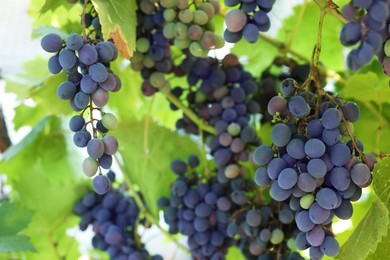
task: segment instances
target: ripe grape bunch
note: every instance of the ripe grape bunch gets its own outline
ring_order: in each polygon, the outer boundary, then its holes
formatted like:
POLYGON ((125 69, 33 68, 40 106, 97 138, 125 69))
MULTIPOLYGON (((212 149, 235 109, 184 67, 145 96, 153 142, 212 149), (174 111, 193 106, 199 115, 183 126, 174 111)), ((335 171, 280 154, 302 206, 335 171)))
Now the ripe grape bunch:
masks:
POLYGON ((94 178, 93 183, 93 187, 98 194, 103 194, 108 190, 110 185, 109 180, 106 176, 101 174, 101 168, 106 169, 110 168, 113 160, 112 156, 117 152, 118 146, 117 138, 107 133, 109 130, 113 130, 117 128, 118 122, 114 114, 102 112, 102 108, 108 103, 109 97, 109 92, 117 92, 121 87, 121 80, 109 69, 109 63, 117 58, 118 51, 114 43, 110 41, 94 41, 90 39, 84 40, 82 36, 78 34, 70 34, 64 42, 60 36, 56 34, 48 34, 42 38, 41 43, 43 49, 48 52, 56 54, 48 60, 48 66, 51 73, 55 74, 60 73, 63 69, 68 75, 67 80, 59 85, 57 89, 57 94, 60 99, 69 100, 71 107, 81 113, 72 117, 69 123, 70 130, 74 132, 74 136, 73 140, 76 146, 81 147, 86 147, 89 157, 84 160, 83 165, 83 170, 86 176, 93 177, 99 169, 99 175, 94 178), (100 112, 100 119, 95 119, 97 112, 100 112), (88 110, 89 117, 86 116, 88 110))
POLYGON ((234 240, 227 235, 227 229, 232 212, 236 211, 239 204, 244 205, 248 199, 244 194, 242 178, 241 181, 234 180, 229 184, 235 187, 235 191, 228 185, 220 184, 214 176, 205 181, 198 172, 199 159, 192 154, 188 159, 188 163, 181 160, 176 160, 171 163, 171 170, 179 176, 172 185, 170 198, 163 197, 159 199, 158 204, 160 207, 165 208, 164 217, 165 221, 169 226, 169 232, 173 234, 180 233, 188 237, 188 245, 191 251, 192 255, 195 259, 224 259, 228 248, 234 244, 234 240))
POLYGON ((257 41, 259 37, 259 32, 267 32, 270 28, 270 20, 268 14, 271 10, 276 0, 225 0, 225 5, 232 7, 239 5, 239 7, 228 12, 225 18, 226 26, 227 27, 224 33, 224 39, 228 42, 235 43, 239 41, 244 37, 245 40, 250 43, 253 43, 257 41))
MULTIPOLYGON (((133 198, 127 195, 122 191, 118 189, 110 189, 105 195, 99 195, 93 192, 86 193, 80 201, 76 202, 73 209, 75 214, 81 217, 79 225, 80 230, 85 231, 91 224, 94 235, 92 239, 92 244, 94 248, 107 252, 111 259, 143 259, 162 260, 162 257, 158 255, 151 257, 141 242, 138 232, 138 225, 143 224, 144 220, 139 217, 140 211, 133 198)), ((107 174, 113 183, 115 179, 115 175, 111 170, 107 174)))
POLYGON ((339 245, 329 227, 334 215, 342 219, 349 219, 353 212, 351 201, 356 201, 360 198, 363 188, 368 186, 372 179, 371 172, 376 161, 374 156, 370 154, 363 154, 363 144, 352 136, 351 125, 359 119, 360 111, 356 103, 350 102, 343 103, 339 98, 332 97, 329 93, 319 90, 317 96, 310 92, 301 92, 296 81, 290 78, 283 81, 281 85, 281 95, 271 99, 268 106, 268 111, 279 122, 272 127, 271 135, 273 146, 263 145, 257 148, 253 155, 254 162, 262 166, 255 172, 255 182, 262 187, 270 186, 270 193, 272 198, 277 201, 289 201, 290 207, 296 212, 295 217, 296 223, 301 233, 297 235, 296 244, 297 248, 302 250, 310 247, 310 254, 313 259, 320 259, 323 255, 334 256, 339 253, 339 245))
POLYGON ((188 49, 191 54, 196 57, 206 57, 209 51, 210 50, 220 48, 224 46, 223 38, 215 34, 215 26, 213 22, 214 16, 220 12, 220 5, 218 0, 195 1, 183 0, 159 0, 160 5, 165 8, 163 15, 165 20, 163 31, 164 36, 168 39, 173 40, 173 44, 178 48, 182 50, 188 49))
POLYGON ((295 248, 295 237, 299 231, 296 226, 294 220, 294 212, 289 208, 288 204, 273 201, 268 205, 254 206, 249 209, 244 211, 240 210, 237 214, 233 215, 233 220, 229 225, 227 231, 228 235, 232 237, 239 237, 237 245, 248 259, 278 259, 303 260, 303 258, 298 252, 294 252, 295 248))
MULTIPOLYGON (((360 42, 359 46, 351 51, 348 55, 347 60, 347 65, 351 70, 355 71, 371 61, 374 55, 378 55, 383 65, 390 63, 387 58, 384 63, 383 44, 389 37, 388 25, 390 1, 386 0, 352 0, 351 2, 344 6, 342 11, 343 15, 349 22, 344 25, 340 34, 340 41, 345 46, 352 46, 360 42)), ((390 71, 387 64, 384 70, 390 76, 390 71)))
MULTIPOLYGON (((186 97, 189 104, 189 108, 207 123, 215 128, 216 134, 208 137, 208 144, 217 166, 221 170, 219 177, 221 182, 227 182, 226 178, 231 179, 235 178, 243 172, 237 164, 238 161, 246 161, 249 156, 250 145, 257 146, 261 141, 249 123, 252 115, 259 112, 259 105, 251 99, 253 95, 257 90, 257 85, 250 73, 244 71, 236 56, 232 54, 228 54, 222 61, 212 58, 199 58, 195 60, 189 65, 187 64, 184 69, 188 75, 188 82, 191 87, 190 91, 186 97)), ((199 130, 193 122, 188 117, 184 117, 177 122, 177 128, 183 129, 193 134, 198 134, 199 130)), ((183 92, 183 90, 174 88, 174 94, 180 97, 183 92)))

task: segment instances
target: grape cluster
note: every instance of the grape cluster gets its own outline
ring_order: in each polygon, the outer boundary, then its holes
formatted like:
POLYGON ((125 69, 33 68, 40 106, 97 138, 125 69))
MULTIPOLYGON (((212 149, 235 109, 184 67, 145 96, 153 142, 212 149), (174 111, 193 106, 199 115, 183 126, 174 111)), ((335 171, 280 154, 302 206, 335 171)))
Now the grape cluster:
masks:
MULTIPOLYGON (((226 178, 230 179, 235 178, 241 174, 243 170, 235 163, 239 161, 246 161, 248 158, 248 150, 250 145, 258 145, 261 141, 249 123, 251 115, 259 112, 258 103, 252 100, 252 96, 257 90, 257 84, 253 79, 251 74, 243 70, 236 56, 229 54, 222 61, 212 58, 200 58, 190 61, 184 60, 183 70, 188 74, 188 82, 191 87, 189 92, 186 98, 189 104, 189 108, 207 123, 215 128, 217 134, 213 136, 209 136, 208 144, 217 166, 220 171, 219 177, 221 182, 227 182, 226 178)), ((198 128, 189 118, 184 117, 177 122, 177 129, 183 129, 193 134, 198 134, 198 128)), ((174 88, 172 93, 179 97, 184 93, 182 89, 178 88, 174 88)))
MULTIPOLYGON (((60 99, 69 100, 72 108, 76 111, 81 111, 80 115, 76 115, 72 117, 69 123, 69 128, 74 134, 73 140, 75 145, 79 147, 86 147, 89 157, 84 160, 83 165, 83 172, 89 177, 93 177, 97 172, 99 167, 106 169, 110 169, 112 162, 112 155, 116 153, 118 146, 117 139, 111 135, 106 135, 109 130, 113 130, 117 128, 118 122, 115 116, 110 113, 105 113, 100 109, 108 103, 109 96, 109 92, 117 92, 121 87, 121 80, 109 69, 109 63, 117 58, 118 51, 114 43, 110 41, 86 42, 80 34, 70 34, 66 39, 65 43, 58 34, 48 34, 42 38, 41 45, 44 50, 51 53, 56 53, 48 60, 48 66, 51 73, 55 74, 59 73, 64 69, 68 75, 67 80, 59 85, 57 89, 57 94, 60 99), (101 118, 98 120, 94 118, 95 110, 100 112, 101 118), (89 109, 89 119, 83 114, 89 109), (99 140, 98 135, 102 136, 99 140)), ((103 175, 98 175, 93 182, 93 187, 97 193, 102 194, 108 190, 109 186, 109 181, 107 177, 103 175)))
MULTIPOLYGON (((220 184, 214 176, 208 180, 202 180, 201 176, 196 172, 196 168, 199 164, 199 159, 193 155, 189 156, 188 163, 181 160, 176 160, 171 163, 171 170, 179 176, 172 185, 172 190, 169 198, 163 197, 158 201, 159 206, 165 208, 164 218, 169 227, 169 232, 173 234, 180 233, 188 237, 188 244, 194 258, 197 259, 224 259, 228 248, 234 244, 234 240, 227 235, 227 229, 230 219, 231 214, 237 209, 237 205, 243 205, 247 202, 248 198, 245 194, 245 187, 248 183, 240 179, 233 180, 230 184, 232 186, 220 184)), ((251 187, 255 186, 248 184, 251 187)))
POLYGON ((182 50, 188 49, 191 54, 196 57, 206 57, 209 50, 224 47, 224 42, 222 38, 214 33, 215 27, 213 19, 220 10, 220 5, 218 0, 195 1, 183 0, 159 0, 160 5, 165 8, 163 15, 165 22, 163 30, 163 33, 166 38, 173 40, 173 45, 182 50))
POLYGON ((340 35, 340 41, 345 46, 352 46, 360 42, 359 46, 351 51, 348 55, 347 60, 347 64, 350 69, 355 71, 371 61, 374 55, 380 55, 383 50, 383 43, 389 36, 389 34, 387 26, 390 13, 390 1, 386 0, 352 0, 351 2, 344 6, 342 11, 343 15, 349 22, 343 26, 340 35))
POLYGON ((320 92, 319 97, 310 92, 300 92, 296 81, 290 78, 283 81, 281 87, 281 95, 271 99, 267 110, 279 122, 272 128, 271 135, 273 146, 263 145, 257 148, 253 155, 254 162, 262 166, 255 172, 255 182, 261 187, 270 186, 270 196, 277 201, 289 201, 290 207, 296 212, 295 217, 297 226, 301 232, 297 237, 296 245, 298 249, 305 249, 309 247, 313 259, 320 259, 323 255, 334 256, 339 253, 339 245, 328 228, 334 215, 342 219, 349 219, 352 215, 353 210, 351 202, 359 199, 363 188, 368 186, 372 179, 371 172, 376 161, 374 156, 370 154, 363 154, 363 144, 353 138, 346 143, 341 142, 351 137, 351 123, 358 120, 360 113, 359 108, 356 103, 350 102, 343 103, 340 99, 334 98, 328 93, 320 92))
POLYGON ((224 39, 228 42, 235 43, 242 39, 242 36, 248 43, 253 43, 257 41, 259 37, 259 32, 265 32, 269 30, 270 26, 270 20, 268 14, 271 10, 276 0, 224 0, 225 4, 232 7, 239 5, 239 8, 231 10, 227 14, 225 18, 226 26, 227 27, 224 33, 224 39))
POLYGON ((131 68, 136 71, 140 71, 144 81, 141 88, 144 95, 149 96, 153 95, 158 90, 170 92, 170 82, 165 79, 165 74, 171 73, 174 67, 169 40, 163 35, 163 25, 165 21, 163 16, 164 8, 148 0, 138 0, 137 21, 137 35, 136 50, 130 60, 131 62, 131 68))
POLYGON ((260 207, 254 207, 244 211, 240 211, 229 225, 227 230, 229 236, 234 237, 239 237, 237 245, 243 252, 247 259, 279 259, 280 257, 288 259, 303 259, 299 253, 295 252, 295 237, 298 231, 294 222, 294 212, 290 209, 288 205, 276 202, 272 202, 268 205, 264 205, 260 207))
MULTIPOLYGON (((75 214, 81 217, 79 225, 80 230, 85 231, 91 224, 94 235, 92 242, 93 247, 103 251, 107 251, 111 259, 119 260, 122 259, 145 259, 162 260, 162 257, 158 255, 151 257, 141 242, 137 232, 138 224, 145 222, 139 217, 140 211, 133 198, 128 196, 118 189, 112 189, 103 195, 99 195, 93 192, 88 193, 79 201, 75 203, 74 208, 75 214)), ((114 181, 116 177, 111 170, 107 175, 114 181)))

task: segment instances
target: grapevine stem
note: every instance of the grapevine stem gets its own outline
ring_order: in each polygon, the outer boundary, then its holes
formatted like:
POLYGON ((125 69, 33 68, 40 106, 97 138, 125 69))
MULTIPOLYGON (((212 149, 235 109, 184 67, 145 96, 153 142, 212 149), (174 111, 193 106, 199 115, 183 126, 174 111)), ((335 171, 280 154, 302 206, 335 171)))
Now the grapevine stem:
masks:
POLYGON ((294 41, 299 28, 307 5, 307 0, 304 0, 304 1, 299 11, 299 12, 296 23, 295 24, 294 28, 289 41, 287 44, 286 48, 287 52, 291 47, 294 41))
POLYGON ((86 14, 86 8, 89 0, 85 0, 84 2, 83 9, 81 17, 82 21, 82 29, 83 39, 85 43, 87 41, 86 28, 85 16, 86 14))
POLYGON ((198 127, 200 131, 205 131, 213 135, 216 135, 216 133, 215 129, 211 126, 205 124, 203 120, 202 120, 190 109, 183 104, 177 97, 170 93, 166 94, 167 99, 177 107, 181 109, 185 115, 189 117, 198 127))
POLYGON ((324 0, 314 0, 314 1, 321 9, 323 11, 327 14, 336 18, 342 22, 343 23, 348 23, 348 20, 344 18, 340 11, 337 9, 338 7, 337 5, 332 2, 334 1, 324 0))

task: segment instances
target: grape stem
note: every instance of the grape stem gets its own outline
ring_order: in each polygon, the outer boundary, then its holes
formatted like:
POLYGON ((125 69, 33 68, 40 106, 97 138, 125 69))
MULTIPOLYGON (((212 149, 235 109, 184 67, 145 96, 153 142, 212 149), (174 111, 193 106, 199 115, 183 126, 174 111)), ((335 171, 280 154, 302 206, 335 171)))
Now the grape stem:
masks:
POLYGON ((197 116, 193 111, 186 106, 175 96, 171 93, 167 93, 169 94, 165 94, 166 98, 177 107, 182 110, 184 114, 194 122, 198 127, 200 131, 204 131, 209 133, 213 135, 217 135, 215 130, 212 126, 208 125, 206 125, 204 121, 197 116))
POLYGON ((314 1, 321 9, 323 11, 327 14, 336 18, 343 23, 348 23, 348 20, 344 18, 340 11, 337 9, 338 7, 337 5, 332 2, 334 1, 324 0, 314 0, 314 1))
POLYGON ((87 41, 86 28, 85 16, 86 14, 86 8, 89 0, 85 0, 84 3, 82 12, 81 16, 82 22, 82 29, 83 39, 85 43, 87 41))
POLYGON ((304 15, 307 4, 307 0, 304 0, 304 1, 300 8, 297 19, 289 41, 286 46, 286 50, 289 50, 291 47, 295 39, 296 35, 301 23, 303 17, 303 13, 304 15))

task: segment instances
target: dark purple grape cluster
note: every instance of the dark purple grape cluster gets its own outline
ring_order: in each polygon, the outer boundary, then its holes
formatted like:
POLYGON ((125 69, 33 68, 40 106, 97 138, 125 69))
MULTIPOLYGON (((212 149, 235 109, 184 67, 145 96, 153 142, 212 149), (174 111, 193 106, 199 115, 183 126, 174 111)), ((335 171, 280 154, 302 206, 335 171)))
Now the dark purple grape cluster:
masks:
POLYGON ((317 96, 310 92, 301 92, 296 81, 290 78, 283 81, 281 85, 281 95, 271 99, 268 108, 269 113, 275 116, 276 123, 271 130, 272 146, 263 145, 257 148, 253 155, 254 162, 261 166, 255 173, 255 181, 259 186, 266 187, 270 186, 270 196, 277 201, 289 201, 291 209, 296 211, 295 218, 297 226, 302 233, 297 236, 297 249, 311 248, 312 259, 320 259, 323 255, 334 256, 339 253, 339 246, 328 228, 334 215, 342 219, 349 219, 353 212, 351 201, 356 201, 360 198, 363 188, 368 186, 372 179, 371 172, 376 161, 375 157, 370 154, 363 154, 363 144, 359 141, 351 138, 351 124, 359 119, 360 113, 359 107, 353 102, 343 103, 339 98, 334 98, 328 93, 319 93, 317 96), (345 139, 350 139, 347 143, 343 143, 345 139))
MULTIPOLYGON (((235 178, 243 173, 241 168, 236 164, 239 161, 246 161, 248 158, 248 150, 251 145, 259 145, 261 141, 249 123, 251 115, 259 112, 259 108, 258 103, 252 100, 253 93, 256 93, 258 87, 251 74, 243 70, 235 55, 229 54, 222 61, 212 58, 185 59, 182 64, 182 68, 188 75, 188 82, 191 87, 189 92, 186 98, 189 104, 189 108, 207 123, 215 128, 217 134, 214 136, 209 136, 208 144, 217 166, 223 172, 219 176, 221 182, 227 182, 226 178, 231 179, 235 178)), ((177 122, 177 129, 183 129, 192 134, 198 134, 199 131, 196 125, 188 118, 185 116, 177 122)), ((179 88, 174 88, 172 93, 180 98, 184 91, 179 88)))
MULTIPOLYGON (((92 242, 93 247, 100 250, 105 251, 109 254, 110 259, 120 260, 135 259, 145 260, 149 259, 156 260, 162 260, 162 257, 158 255, 151 257, 141 242, 137 229, 139 224, 145 222, 139 218, 140 211, 133 198, 127 195, 120 190, 116 189, 110 189, 105 195, 99 195, 93 192, 87 193, 80 201, 76 202, 73 209, 75 214, 81 217, 79 225, 80 230, 85 231, 91 224, 94 235, 92 242)), ((116 175, 111 171, 107 174, 113 182, 116 175)))
POLYGON ((352 0, 351 2, 344 6, 342 11, 343 15, 349 22, 343 26, 340 35, 340 41, 345 46, 352 46, 360 42, 359 46, 351 51, 348 55, 347 60, 347 65, 351 70, 356 71, 366 64, 370 62, 375 55, 379 55, 380 58, 383 51, 383 43, 389 38, 389 34, 387 26, 390 13, 390 0, 352 0))
POLYGON ((144 95, 149 96, 153 95, 156 91, 169 92, 171 88, 169 80, 167 82, 165 75, 171 73, 174 67, 170 45, 171 45, 170 41, 163 35, 163 26, 165 21, 163 16, 164 8, 148 0, 138 0, 137 21, 137 35, 136 50, 130 60, 131 62, 131 68, 136 71, 140 71, 144 81, 141 88, 144 95))
MULTIPOLYGON (((108 103, 109 97, 109 92, 116 92, 120 90, 121 84, 119 77, 114 74, 109 67, 110 62, 114 61, 118 55, 118 50, 114 43, 110 41, 99 41, 85 40, 80 34, 70 34, 64 42, 58 34, 48 34, 42 38, 41 43, 43 49, 48 52, 56 54, 48 60, 48 66, 51 73, 56 74, 64 70, 68 75, 67 81, 60 84, 57 89, 57 94, 60 99, 69 100, 71 107, 76 111, 80 111, 80 115, 76 115, 71 118, 69 125, 70 130, 75 133, 73 140, 76 146, 81 147, 86 147, 89 155, 83 163, 83 171, 89 177, 93 177, 97 172, 99 167, 106 169, 110 169, 112 162, 112 155, 115 154, 118 148, 118 143, 115 137, 106 133, 110 130, 116 130, 118 122, 114 114, 102 112, 102 107, 108 103), (100 119, 95 119, 96 113, 93 112, 100 112, 100 119), (88 119, 85 112, 89 113, 88 119)), ((100 175, 94 179, 94 188, 97 193, 102 194, 108 190, 109 186, 109 180, 105 175, 100 175)))
POLYGON ((246 259, 280 259, 280 257, 288 259, 296 259, 303 260, 303 258, 299 253, 295 252, 295 236, 299 233, 294 222, 294 213, 287 204, 272 201, 269 205, 263 205, 259 207, 247 207, 250 208, 235 215, 234 219, 229 225, 227 231, 229 236, 234 237, 239 237, 237 244, 246 257, 246 259))
POLYGON ((235 43, 242 39, 242 36, 248 43, 253 43, 257 41, 259 37, 259 32, 265 32, 269 30, 270 26, 270 19, 268 14, 271 10, 276 0, 224 0, 225 5, 232 7, 237 6, 239 7, 228 12, 225 18, 226 26, 227 27, 224 33, 224 39, 228 42, 235 43))
POLYGON ((206 57, 209 51, 209 50, 221 48, 224 46, 224 39, 214 33, 215 27, 213 19, 220 10, 220 5, 218 0, 191 1, 187 0, 159 0, 160 5, 165 8, 163 16, 165 21, 163 31, 165 37, 173 41, 173 45, 182 50, 189 50, 192 56, 197 57, 206 57))
POLYGON ((199 164, 199 159, 193 155, 189 157, 188 163, 181 160, 176 160, 171 163, 171 170, 179 176, 172 185, 170 198, 163 197, 158 201, 158 205, 165 209, 164 216, 165 221, 169 226, 169 232, 173 234, 180 233, 188 237, 188 245, 191 251, 192 255, 195 259, 224 259, 228 248, 234 244, 234 239, 227 235, 227 229, 232 213, 240 208, 238 205, 245 205, 248 201, 247 191, 253 190, 254 186, 253 182, 249 180, 246 181, 241 178, 234 179, 228 184, 221 184, 214 176, 207 180, 203 179, 196 169, 199 164))

